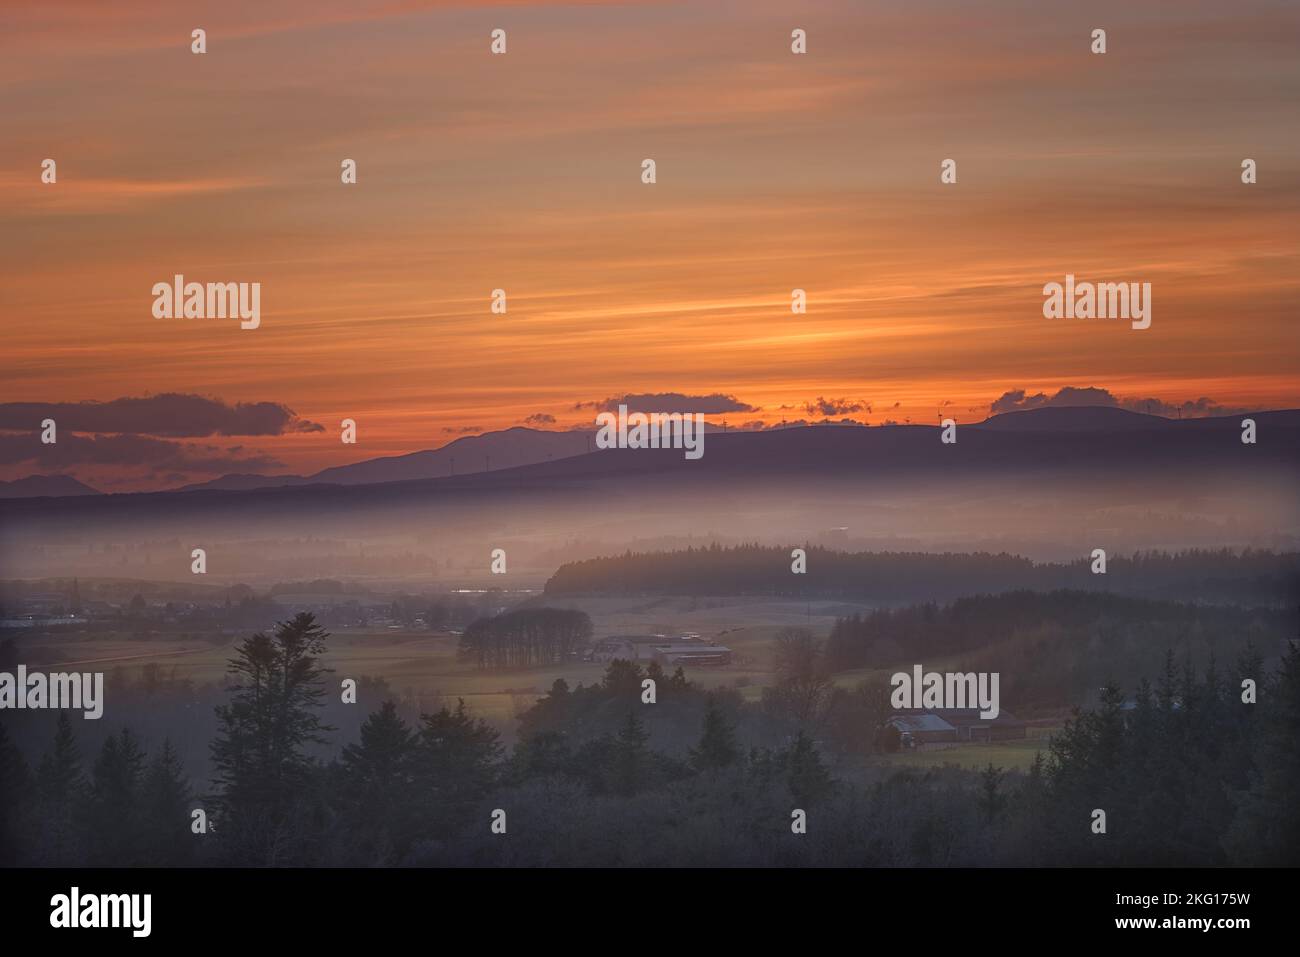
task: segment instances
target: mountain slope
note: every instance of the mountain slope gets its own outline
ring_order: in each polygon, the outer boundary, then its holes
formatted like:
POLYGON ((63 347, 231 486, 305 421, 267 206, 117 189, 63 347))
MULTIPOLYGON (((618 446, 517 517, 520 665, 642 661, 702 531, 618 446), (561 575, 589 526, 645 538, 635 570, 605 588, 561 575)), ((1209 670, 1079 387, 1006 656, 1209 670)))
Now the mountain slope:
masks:
POLYGON ((314 484, 360 485, 436 478, 510 468, 586 454, 591 448, 590 432, 557 432, 515 427, 509 429, 460 438, 440 448, 371 459, 325 469, 309 476, 287 475, 231 474, 206 482, 187 485, 174 491, 217 490, 233 491, 314 484))
POLYGON ((69 496, 100 495, 100 491, 82 483, 70 475, 33 475, 12 481, 0 481, 0 498, 65 497, 69 496))
POLYGON ((509 429, 460 438, 438 449, 370 460, 326 469, 311 476, 310 481, 349 485, 370 484, 431 478, 509 468, 585 454, 590 450, 590 432, 555 432, 515 427, 509 429))
POLYGON ((1003 413, 991 416, 976 427, 983 429, 1005 431, 1049 431, 1053 432, 1114 431, 1145 431, 1163 429, 1174 426, 1178 420, 1112 407, 1052 407, 1003 413))

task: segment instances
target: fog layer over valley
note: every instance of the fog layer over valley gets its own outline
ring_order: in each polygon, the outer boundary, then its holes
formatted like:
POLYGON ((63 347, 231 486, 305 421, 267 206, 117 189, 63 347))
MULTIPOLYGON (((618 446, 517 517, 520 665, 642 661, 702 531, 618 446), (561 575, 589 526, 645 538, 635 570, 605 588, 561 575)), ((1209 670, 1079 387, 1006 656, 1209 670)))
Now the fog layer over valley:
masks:
POLYGON ((1199 420, 1088 431, 1034 431, 1012 414, 958 430, 956 444, 944 445, 933 427, 826 427, 709 435, 704 458, 687 462, 677 450, 610 449, 511 469, 374 485, 327 485, 0 501, 0 578, 71 575, 187 580, 192 548, 206 549, 208 582, 264 584, 288 578, 342 577, 455 585, 503 584, 490 576, 488 555, 497 548, 507 551, 511 587, 538 587, 565 561, 616 553, 707 544, 807 542, 848 550, 1013 552, 1036 560, 1071 560, 1100 546, 1117 555, 1141 550, 1231 546, 1294 549, 1300 541, 1300 413, 1259 413, 1260 445, 1242 444, 1236 419, 1199 420))

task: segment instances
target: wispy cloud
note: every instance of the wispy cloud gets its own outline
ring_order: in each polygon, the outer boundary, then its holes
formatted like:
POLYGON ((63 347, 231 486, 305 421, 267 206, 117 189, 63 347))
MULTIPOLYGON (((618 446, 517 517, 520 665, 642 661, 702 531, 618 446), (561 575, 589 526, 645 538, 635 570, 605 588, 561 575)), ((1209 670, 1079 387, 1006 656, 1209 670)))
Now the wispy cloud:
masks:
POLYGON ((78 178, 76 168, 66 162, 58 168, 58 180, 51 185, 40 182, 41 169, 36 165, 27 173, 12 171, 0 172, 0 200, 13 213, 48 211, 63 213, 99 213, 123 210, 136 205, 264 187, 270 180, 259 177, 224 177, 178 180, 161 180, 102 178, 78 178))

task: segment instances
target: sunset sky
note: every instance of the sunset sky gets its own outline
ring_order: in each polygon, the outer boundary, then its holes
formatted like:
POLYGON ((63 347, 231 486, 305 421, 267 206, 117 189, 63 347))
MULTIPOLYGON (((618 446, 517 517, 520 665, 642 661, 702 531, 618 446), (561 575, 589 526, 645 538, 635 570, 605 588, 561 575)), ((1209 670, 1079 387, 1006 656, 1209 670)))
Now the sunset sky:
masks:
POLYGON ((735 396, 729 423, 848 417, 863 422, 981 420, 1006 392, 1052 396, 1062 389, 1108 389, 1108 402, 1201 403, 1197 411, 1300 407, 1300 113, 1300 6, 1293 2, 942 2, 476 4, 429 2, 10 2, 0 12, 0 295, 5 327, 0 379, 0 479, 61 470, 107 489, 153 488, 238 471, 299 471, 442 445, 471 429, 591 426, 591 403, 632 393, 735 396), (95 434, 137 430, 155 439, 135 461, 88 453, 84 462, 45 459, 36 439, 42 404, 100 402, 167 393, 282 408, 247 435, 102 422, 95 434), (1044 319, 1042 286, 1069 273, 1083 280, 1152 283, 1152 328, 1135 332, 1126 321, 1044 319), (241 331, 237 321, 153 318, 151 287, 179 272, 189 280, 262 283, 261 328, 241 331), (340 444, 339 421, 358 421, 359 444, 340 444), (508 53, 491 55, 489 32, 507 30, 508 53), (508 315, 488 311, 495 287, 508 293, 508 315), (342 159, 357 160, 358 184, 340 183, 342 159), (1241 184, 1242 159, 1257 160, 1259 183, 1241 184), (790 313, 794 287, 808 291, 807 315, 790 313), (1090 53, 1090 32, 1107 29, 1108 53, 1090 53), (807 30, 808 54, 790 53, 793 28, 807 30), (943 159, 957 160, 958 183, 939 183, 943 159), (191 54, 191 30, 207 30, 207 54, 191 54), (41 183, 42 159, 57 160, 58 183, 41 183), (641 183, 642 159, 656 159, 658 183, 641 183))

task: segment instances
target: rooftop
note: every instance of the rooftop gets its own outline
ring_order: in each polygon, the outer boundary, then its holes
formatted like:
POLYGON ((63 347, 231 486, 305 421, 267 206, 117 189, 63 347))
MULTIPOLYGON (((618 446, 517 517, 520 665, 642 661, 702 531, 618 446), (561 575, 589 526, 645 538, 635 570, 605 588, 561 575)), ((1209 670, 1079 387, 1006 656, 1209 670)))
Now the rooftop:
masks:
POLYGON ((955 731, 955 727, 936 715, 929 713, 922 713, 918 714, 910 714, 896 715, 890 718, 888 723, 892 724, 901 732, 934 732, 955 731))

